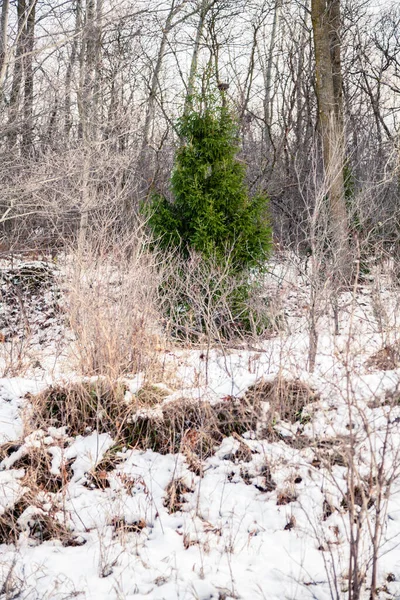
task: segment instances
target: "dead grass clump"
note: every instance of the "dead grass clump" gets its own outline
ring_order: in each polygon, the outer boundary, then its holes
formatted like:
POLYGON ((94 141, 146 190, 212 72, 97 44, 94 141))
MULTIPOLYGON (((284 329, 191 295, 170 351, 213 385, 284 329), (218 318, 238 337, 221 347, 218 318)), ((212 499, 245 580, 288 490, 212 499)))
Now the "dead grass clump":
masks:
POLYGON ((0 446, 0 463, 6 458, 10 456, 19 449, 22 444, 22 442, 20 443, 13 441, 9 442, 6 442, 0 446))
POLYGON ((277 486, 273 478, 270 466, 266 462, 261 469, 260 474, 264 479, 262 485, 256 485, 257 489, 263 492, 271 492, 275 490, 277 486))
POLYGON ((55 514, 38 511, 36 514, 33 514, 28 523, 29 531, 29 537, 39 543, 52 540, 60 540, 63 546, 75 546, 82 545, 86 542, 75 536, 72 531, 56 518, 55 514))
POLYGON ((60 475, 53 474, 51 470, 52 457, 43 443, 38 446, 29 446, 24 454, 13 463, 12 469, 24 469, 25 474, 22 482, 31 488, 52 493, 56 493, 63 489, 70 480, 71 472, 70 468, 73 461, 63 464, 60 475))
POLYGON ((153 407, 161 403, 168 395, 168 391, 156 385, 144 384, 137 392, 134 397, 135 402, 140 406, 147 407, 153 407))
POLYGON ((39 261, 31 261, 7 268, 2 268, 0 275, 0 281, 10 285, 14 288, 17 287, 25 292, 34 292, 41 291, 45 288, 51 287, 54 283, 54 273, 52 268, 46 263, 39 261))
POLYGON ((262 414, 262 398, 256 395, 246 394, 239 398, 231 396, 224 399, 213 407, 216 412, 221 434, 225 437, 235 434, 240 436, 247 431, 255 430, 262 414))
POLYGON ((294 516, 295 515, 291 515, 289 519, 284 528, 285 531, 291 531, 296 525, 296 520, 294 516))
POLYGON ((243 481, 246 485, 251 485, 252 483, 253 476, 249 471, 247 468, 241 467, 240 470, 240 475, 243 481))
POLYGON ((387 345, 372 355, 366 360, 365 365, 368 369, 379 370, 393 370, 399 367, 400 363, 400 352, 398 347, 387 345))
POLYGON ((253 458, 253 454, 250 448, 236 432, 233 432, 233 437, 239 442, 239 446, 234 455, 234 460, 236 463, 243 462, 251 462, 252 458, 253 458))
POLYGON ((24 497, 23 497, 15 503, 13 507, 7 508, 1 516, 0 514, 0 544, 15 544, 18 540, 19 536, 21 532, 17 522, 19 518, 29 505, 28 500, 24 497))
POLYGON ((335 511, 336 510, 334 506, 325 498, 324 497, 323 506, 323 514, 322 518, 325 522, 335 511))
POLYGON ((132 437, 136 442, 137 447, 149 448, 162 454, 181 452, 184 447, 190 446, 191 451, 203 458, 207 458, 213 451, 216 437, 221 437, 217 427, 215 415, 211 406, 206 402, 195 402, 180 400, 164 404, 157 410, 140 411, 135 415, 132 425, 132 437))
MULTIPOLYGON (((228 397, 213 405, 205 401, 180 400, 165 402, 166 391, 156 386, 145 386, 129 399, 125 397, 125 385, 111 386, 104 378, 93 381, 51 387, 32 399, 29 414, 29 427, 46 431, 50 427, 66 427, 70 436, 85 435, 91 431, 111 434, 117 445, 133 448, 151 449, 162 454, 183 452, 195 471, 201 471, 200 462, 213 454, 215 447, 225 437, 233 435, 240 441, 242 460, 251 459, 251 451, 243 442, 240 436, 247 431, 255 430, 262 413, 261 404, 257 399, 228 397)), ((104 464, 99 464, 92 476, 91 484, 102 487, 107 486, 107 474, 115 464, 115 457, 108 456, 104 464)), ((49 455, 35 457, 37 467, 43 473, 49 473, 49 455)), ((62 484, 58 481, 52 480, 54 487, 62 484)), ((18 466, 26 468, 25 463, 18 466)))
POLYGON ((27 532, 30 539, 34 540, 39 543, 51 540, 60 540, 64 546, 72 546, 81 545, 85 542, 77 537, 58 517, 59 511, 58 507, 54 504, 47 512, 38 507, 38 494, 41 490, 32 487, 15 503, 13 507, 6 509, 4 513, 0 516, 0 544, 16 544, 20 536, 23 532, 27 532))
POLYGON ((92 488, 105 489, 110 487, 108 476, 118 465, 122 459, 116 455, 116 448, 111 448, 106 452, 101 461, 97 463, 94 469, 86 475, 87 479, 86 486, 92 488))
POLYGON ((283 421, 292 423, 301 422, 304 417, 303 411, 310 403, 314 402, 318 399, 318 395, 306 384, 298 380, 287 381, 280 376, 271 382, 262 381, 249 388, 245 397, 255 403, 269 402, 269 413, 271 420, 275 422, 278 416, 283 421))
MULTIPOLYGON (((317 468, 324 467, 330 469, 335 465, 343 467, 348 467, 349 463, 350 445, 350 438, 347 436, 341 436, 337 438, 331 438, 318 440, 313 448, 314 452, 314 457, 311 464, 317 468)), ((310 447, 310 441, 308 445, 310 447)))
POLYGON ((185 494, 192 492, 192 491, 185 483, 181 477, 177 479, 173 479, 167 487, 166 490, 166 495, 164 499, 164 505, 168 510, 170 514, 174 513, 182 509, 182 505, 186 502, 184 495, 185 494))
POLYGON ((115 517, 111 520, 111 524, 115 529, 116 533, 139 533, 144 530, 146 526, 146 522, 144 519, 140 519, 131 521, 131 522, 127 521, 125 517, 115 517))
POLYGON ((31 398, 32 407, 31 416, 31 425, 37 428, 47 429, 49 427, 67 427, 70 435, 84 435, 91 431, 96 430, 100 433, 108 432, 117 438, 126 424, 126 420, 131 413, 131 409, 124 400, 125 388, 120 385, 114 386, 101 379, 91 382, 81 382, 63 386, 52 386, 36 396, 31 398))
POLYGON ((346 493, 343 497, 341 501, 341 506, 344 510, 348 511, 351 506, 357 506, 360 508, 365 508, 368 510, 373 507, 375 503, 375 499, 372 494, 372 490, 368 484, 361 484, 359 485, 355 485, 353 489, 348 489, 346 493))
POLYGON ((277 505, 280 506, 286 505, 293 502, 297 500, 297 495, 293 490, 288 487, 288 488, 283 489, 278 491, 277 498, 277 505))
POLYGON ((231 397, 213 405, 204 401, 195 402, 182 399, 162 405, 159 412, 154 411, 136 415, 134 419, 134 432, 132 436, 137 442, 138 447, 150 448, 155 451, 163 454, 181 452, 196 456, 201 459, 205 459, 214 453, 215 445, 221 442, 223 438, 235 434, 242 435, 245 431, 254 430, 261 415, 261 408, 259 404, 252 405, 247 398, 235 398, 231 397))

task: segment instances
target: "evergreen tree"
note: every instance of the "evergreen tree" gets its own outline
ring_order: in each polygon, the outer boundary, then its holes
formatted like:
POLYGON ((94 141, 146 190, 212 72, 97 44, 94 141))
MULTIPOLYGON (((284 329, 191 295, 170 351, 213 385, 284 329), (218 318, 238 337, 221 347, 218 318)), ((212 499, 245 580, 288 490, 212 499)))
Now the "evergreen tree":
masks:
POLYGON ((178 246, 185 257, 192 249, 205 257, 221 263, 230 258, 232 273, 255 267, 262 268, 271 249, 271 229, 268 216, 268 198, 263 194, 257 194, 251 199, 245 181, 245 165, 237 158, 238 148, 238 132, 237 123, 225 105, 219 105, 211 98, 199 103, 199 110, 192 109, 178 121, 178 132, 182 142, 176 154, 171 183, 173 202, 155 193, 149 207, 149 224, 162 247, 178 246))
MULTIPOLYGON (((177 248, 184 258, 189 258, 195 252, 204 257, 196 272, 196 290, 188 291, 186 274, 177 272, 164 290, 160 290, 162 298, 164 291, 168 295, 169 286, 178 291, 179 305, 165 309, 170 319, 172 314, 179 315, 176 333, 180 338, 182 331, 197 331, 199 335, 218 329, 223 336, 230 337, 244 330, 258 333, 269 325, 254 299, 258 296, 258 285, 255 277, 250 278, 250 270, 262 271, 271 250, 272 238, 268 209, 268 198, 263 193, 250 197, 245 181, 245 164, 238 159, 238 129, 236 121, 223 102, 219 104, 208 96, 196 110, 192 108, 178 121, 178 133, 182 142, 176 153, 174 168, 171 179, 172 202, 156 193, 146 208, 149 224, 160 248, 177 248), (193 300, 204 277, 204 284, 201 309, 193 300), (215 278, 215 285, 211 284, 209 273, 218 268, 225 276, 215 278)), ((168 307, 170 301, 167 296, 164 305, 168 307)))

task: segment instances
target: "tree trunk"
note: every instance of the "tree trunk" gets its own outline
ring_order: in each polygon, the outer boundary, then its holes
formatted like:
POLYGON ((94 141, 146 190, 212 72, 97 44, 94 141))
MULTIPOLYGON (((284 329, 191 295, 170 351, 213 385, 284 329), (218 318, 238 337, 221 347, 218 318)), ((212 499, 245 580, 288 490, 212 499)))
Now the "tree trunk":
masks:
POLYGON ((79 45, 78 37, 82 25, 81 20, 82 0, 76 0, 75 11, 75 26, 74 37, 71 46, 71 53, 70 60, 67 67, 65 82, 64 111, 64 130, 67 140, 69 137, 72 126, 71 105, 71 88, 73 72, 74 67, 78 53, 78 43, 79 45))
POLYGON ((3 0, 1 15, 0 20, 0 101, 2 94, 2 88, 6 73, 8 61, 7 50, 7 30, 8 26, 9 6, 9 0, 3 0))
POLYGON ((344 141, 340 62, 340 41, 338 32, 340 17, 340 0, 312 0, 312 20, 314 39, 316 70, 316 85, 320 128, 322 139, 325 179, 329 201, 330 215, 330 231, 336 263, 335 265, 337 274, 342 281, 348 279, 351 269, 349 249, 347 214, 345 201, 343 167, 344 169, 344 141))
POLYGON ((25 15, 26 5, 25 0, 18 0, 17 9, 18 26, 17 35, 17 44, 16 49, 12 84, 9 103, 9 107, 8 128, 9 128, 8 139, 9 148, 14 150, 18 139, 20 98, 23 73, 23 56, 25 40, 25 34, 26 22, 25 15))
POLYGON ((154 120, 157 94, 158 89, 160 84, 159 80, 163 61, 168 40, 168 36, 172 27, 172 20, 175 14, 174 7, 175 2, 172 2, 171 8, 166 20, 163 30, 161 42, 156 62, 151 80, 149 95, 147 103, 142 145, 140 159, 140 164, 145 164, 148 152, 150 141, 150 131, 154 120))
POLYGON ((201 40, 205 24, 205 20, 208 12, 211 7, 210 0, 202 0, 199 13, 199 21, 197 27, 191 62, 184 109, 184 114, 187 114, 192 105, 192 100, 197 72, 198 62, 198 58, 201 40))
POLYGON ((27 6, 28 12, 26 18, 26 31, 24 49, 24 57, 23 61, 24 67, 24 122, 22 134, 22 150, 25 155, 29 155, 32 151, 33 137, 33 108, 34 92, 33 87, 34 83, 33 78, 33 58, 35 23, 35 18, 36 0, 31 0, 27 6))
POLYGON ((265 129, 265 139, 267 152, 269 150, 272 143, 271 127, 272 123, 272 111, 271 107, 272 85, 272 77, 273 57, 277 34, 278 29, 279 17, 282 4, 282 0, 275 0, 274 15, 271 36, 267 60, 264 77, 265 83, 264 111, 265 129))
POLYGON ((97 81, 100 75, 100 49, 102 9, 102 1, 98 0, 96 5, 95 0, 87 0, 86 7, 85 25, 81 55, 81 68, 80 111, 81 129, 83 144, 82 186, 79 241, 81 248, 85 244, 88 230, 89 218, 93 195, 91 176, 93 165, 93 154, 98 136, 98 99, 99 87, 97 81))
POLYGON ((95 0, 87 0, 86 9, 85 26, 83 40, 84 41, 82 50, 84 54, 83 59, 83 69, 81 99, 81 109, 80 113, 83 138, 85 142, 90 144, 93 140, 95 133, 94 97, 95 79, 96 47, 95 0))
MULTIPOLYGON (((154 70, 151 79, 144 126, 142 143, 138 163, 138 179, 143 178, 144 171, 151 171, 150 166, 150 157, 149 152, 152 140, 151 130, 154 122, 157 98, 157 93, 160 87, 160 76, 164 58, 168 42, 168 37, 171 31, 176 25, 184 20, 185 16, 174 22, 174 18, 183 8, 186 4, 186 0, 177 6, 175 0, 173 0, 163 28, 161 41, 154 70)), ((150 173, 150 177, 146 176, 147 180, 141 188, 139 192, 140 196, 145 197, 149 190, 152 177, 150 173)))

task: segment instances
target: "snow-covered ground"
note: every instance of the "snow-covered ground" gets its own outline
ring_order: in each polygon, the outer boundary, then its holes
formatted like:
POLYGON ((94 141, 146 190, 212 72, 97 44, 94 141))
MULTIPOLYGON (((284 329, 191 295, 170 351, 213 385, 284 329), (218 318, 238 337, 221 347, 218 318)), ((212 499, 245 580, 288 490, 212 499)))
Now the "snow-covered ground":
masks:
MULTIPOLYGON (((302 382, 315 393, 298 418, 285 422, 278 409, 273 417, 273 436, 261 420, 256 430, 226 437, 203 462, 201 470, 194 469, 185 453, 163 455, 149 450, 116 448, 112 434, 93 430, 75 437, 64 427, 27 430, 26 415, 33 396, 53 384, 74 379, 65 359, 70 335, 63 343, 63 319, 54 307, 60 298, 51 286, 37 294, 31 290, 25 311, 32 331, 18 369, 11 349, 22 337, 4 290, 11 284, 3 281, 3 347, 0 386, 0 542, 0 565, 0 598, 117 600, 128 599, 180 600, 243 599, 291 600, 348 598, 350 538, 359 533, 358 564, 364 579, 362 598, 369 599, 374 535, 378 550, 377 598, 400 598, 400 358, 397 365, 397 305, 399 293, 382 276, 340 296, 340 332, 336 336, 328 301, 318 317, 319 340, 314 372, 307 372, 310 290, 306 276, 292 263, 276 262, 271 273, 271 291, 284 312, 285 328, 254 348, 164 349, 159 355, 167 381, 153 381, 167 391, 163 405, 182 401, 233 402, 260 381, 302 382), (39 480, 32 495, 30 462, 36 451, 47 459, 49 475, 58 483, 51 490, 39 480), (92 475, 112 449, 115 465, 92 475), (6 529, 12 515, 16 530, 6 529)), ((142 384, 140 374, 127 379, 126 402, 133 398, 142 384)), ((273 408, 265 401, 265 415, 273 408)))

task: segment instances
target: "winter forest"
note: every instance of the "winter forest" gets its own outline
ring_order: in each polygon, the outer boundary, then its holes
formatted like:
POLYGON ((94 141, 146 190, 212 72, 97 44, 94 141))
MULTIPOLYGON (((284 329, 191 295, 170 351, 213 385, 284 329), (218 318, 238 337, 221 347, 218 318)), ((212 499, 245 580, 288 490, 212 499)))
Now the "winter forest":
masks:
POLYGON ((400 596, 400 5, 396 0, 0 0, 0 600, 237 600, 396 600, 400 596))
POLYGON ((302 3, 295 1, 185 1, 165 3, 88 1, 48 2, 25 0, 18 2, 2 1, 0 45, 2 223, 7 232, 18 229, 25 243, 55 243, 110 214, 125 224, 152 188, 167 190, 177 141, 176 122, 194 89, 200 94, 207 73, 213 82, 229 84, 227 100, 238 121, 241 159, 247 166, 247 180, 250 190, 264 189, 269 196, 276 242, 301 249, 310 234, 310 214, 323 184, 321 134, 333 138, 324 123, 334 105, 339 140, 332 141, 336 162, 344 164, 347 197, 357 198, 349 208, 349 217, 382 241, 393 241, 396 237, 398 107, 399 103, 399 7, 394 3, 367 1, 302 3))

